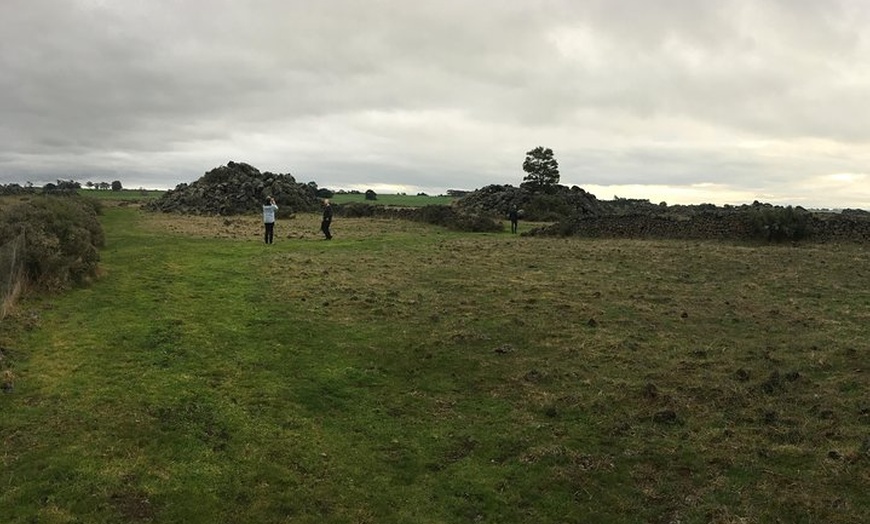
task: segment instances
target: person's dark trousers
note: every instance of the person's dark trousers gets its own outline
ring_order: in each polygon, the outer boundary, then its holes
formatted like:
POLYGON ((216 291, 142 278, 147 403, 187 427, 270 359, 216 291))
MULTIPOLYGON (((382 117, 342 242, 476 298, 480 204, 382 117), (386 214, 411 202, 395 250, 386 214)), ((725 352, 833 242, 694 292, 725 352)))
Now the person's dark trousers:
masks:
POLYGON ((516 233, 517 233, 518 224, 516 221, 512 221, 511 224, 511 232, 515 234, 516 233))
POLYGON ((323 220, 321 226, 321 230, 324 234, 326 239, 329 240, 333 237, 332 236, 330 232, 330 225, 331 221, 327 220, 323 220))
POLYGON ((274 223, 264 223, 265 229, 264 240, 266 244, 272 244, 273 242, 274 227, 274 223))

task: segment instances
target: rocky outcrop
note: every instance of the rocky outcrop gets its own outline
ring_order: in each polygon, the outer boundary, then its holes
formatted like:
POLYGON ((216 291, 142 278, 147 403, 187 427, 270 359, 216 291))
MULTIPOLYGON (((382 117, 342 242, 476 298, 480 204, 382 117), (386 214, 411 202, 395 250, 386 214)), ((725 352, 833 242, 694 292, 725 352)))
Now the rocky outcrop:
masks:
POLYGON ((523 219, 534 221, 546 221, 557 220, 574 214, 591 215, 605 214, 611 212, 610 207, 600 201, 592 194, 576 186, 570 188, 563 186, 554 186, 550 191, 537 193, 525 188, 508 185, 489 185, 466 195, 457 202, 457 206, 466 212, 504 217, 514 205, 521 213, 523 219))
POLYGON ((206 173, 198 180, 189 184, 180 184, 159 198, 147 204, 146 208, 150 210, 173 213, 199 215, 237 215, 258 212, 268 196, 273 196, 279 208, 279 216, 286 216, 294 212, 313 211, 319 209, 319 201, 316 195, 316 187, 296 182, 295 178, 289 174, 278 174, 263 172, 248 164, 231 162, 224 166, 218 167, 206 173))
POLYGON ((457 202, 457 208, 504 218, 513 205, 521 210, 521 219, 554 224, 529 231, 525 235, 606 237, 613 238, 653 238, 787 241, 807 240, 820 242, 835 241, 870 242, 870 214, 861 210, 845 210, 841 213, 812 212, 799 207, 785 207, 757 202, 740 206, 717 206, 712 204, 682 205, 653 204, 647 200, 618 198, 604 201, 578 187, 553 186, 544 192, 534 192, 522 187, 490 185, 466 195, 457 202))

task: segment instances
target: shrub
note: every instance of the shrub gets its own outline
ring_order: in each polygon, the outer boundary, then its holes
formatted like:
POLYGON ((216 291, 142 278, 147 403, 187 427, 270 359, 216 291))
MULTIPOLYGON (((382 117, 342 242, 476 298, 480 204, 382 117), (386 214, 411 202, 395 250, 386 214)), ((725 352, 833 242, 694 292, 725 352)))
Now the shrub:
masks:
POLYGON ((471 214, 457 214, 452 223, 447 226, 451 229, 466 232, 496 232, 501 231, 505 228, 501 223, 496 221, 489 217, 481 215, 471 214))
POLYGON ((776 242, 801 240, 810 235, 810 214, 802 209, 797 209, 790 206, 782 207, 769 206, 754 206, 747 212, 752 230, 756 237, 763 240, 776 242))
POLYGON ((415 219, 421 222, 447 227, 453 222, 456 213, 451 207, 442 205, 427 205, 417 209, 415 219))
POLYGON ((375 216, 381 206, 377 206, 359 202, 350 202, 339 205, 333 206, 337 215, 349 218, 356 218, 371 217, 375 216))
POLYGON ((105 244, 103 229, 97 217, 98 209, 92 200, 73 197, 38 197, 4 209, 0 215, 0 244, 5 243, 24 233, 24 272, 28 283, 40 289, 55 290, 67 288, 72 284, 81 283, 96 275, 99 258, 98 248, 105 244))
POLYGON ((524 210, 526 219, 540 221, 556 221, 572 214, 573 208, 566 200, 558 195, 538 194, 531 198, 524 210))
POLYGON ((467 232, 493 232, 503 230, 503 225, 490 217, 480 214, 459 212, 454 208, 450 206, 440 205, 427 205, 416 210, 414 219, 423 222, 448 228, 453 230, 467 232))

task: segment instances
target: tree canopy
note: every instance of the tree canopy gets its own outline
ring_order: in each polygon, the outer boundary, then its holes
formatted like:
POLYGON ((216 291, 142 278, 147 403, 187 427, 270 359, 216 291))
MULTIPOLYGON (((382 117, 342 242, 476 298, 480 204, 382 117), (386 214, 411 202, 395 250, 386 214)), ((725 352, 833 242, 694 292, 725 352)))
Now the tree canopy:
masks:
POLYGON ((524 178, 523 186, 534 191, 547 190, 556 186, 559 182, 560 176, 557 162, 552 149, 539 146, 534 149, 526 153, 526 157, 523 163, 523 169, 527 174, 524 178))

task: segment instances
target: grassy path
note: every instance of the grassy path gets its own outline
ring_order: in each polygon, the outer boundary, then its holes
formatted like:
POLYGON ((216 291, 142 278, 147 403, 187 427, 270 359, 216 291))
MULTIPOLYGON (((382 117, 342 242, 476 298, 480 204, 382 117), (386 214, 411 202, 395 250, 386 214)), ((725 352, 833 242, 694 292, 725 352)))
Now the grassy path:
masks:
POLYGON ((89 287, 24 306, 25 315, 39 315, 29 329, 6 334, 3 351, 17 378, 14 392, 0 395, 0 522, 750 522, 859 522, 868 510, 867 325, 870 264, 862 246, 751 247, 701 243, 525 239, 507 235, 464 235, 402 222, 338 221, 335 242, 316 242, 316 216, 281 223, 279 242, 269 248, 258 243, 255 226, 202 221, 208 228, 239 228, 244 233, 228 238, 162 231, 131 208, 107 208, 104 276, 89 287))
MULTIPOLYGON (((415 385, 400 381, 391 382, 364 351, 377 349, 384 327, 358 326, 340 332, 321 304, 296 306, 283 302, 273 287, 275 274, 300 268, 281 267, 282 259, 258 243, 220 241, 158 234, 139 228, 137 213, 115 207, 106 214, 107 247, 102 262, 106 275, 92 286, 50 299, 37 328, 21 337, 18 390, 4 400, 3 426, 5 467, 0 505, 8 522, 128 521, 196 522, 367 521, 449 521, 449 515, 439 515, 443 504, 424 482, 414 488, 409 481, 429 474, 428 465, 417 456, 418 439, 436 439, 453 431, 449 424, 416 434, 404 423, 406 413, 414 424, 424 424, 429 416, 413 397, 415 385), (10 409, 12 400, 27 408, 10 409)), ((466 497, 448 486, 448 497, 466 497)), ((318 253, 302 252, 306 260, 318 253)))

